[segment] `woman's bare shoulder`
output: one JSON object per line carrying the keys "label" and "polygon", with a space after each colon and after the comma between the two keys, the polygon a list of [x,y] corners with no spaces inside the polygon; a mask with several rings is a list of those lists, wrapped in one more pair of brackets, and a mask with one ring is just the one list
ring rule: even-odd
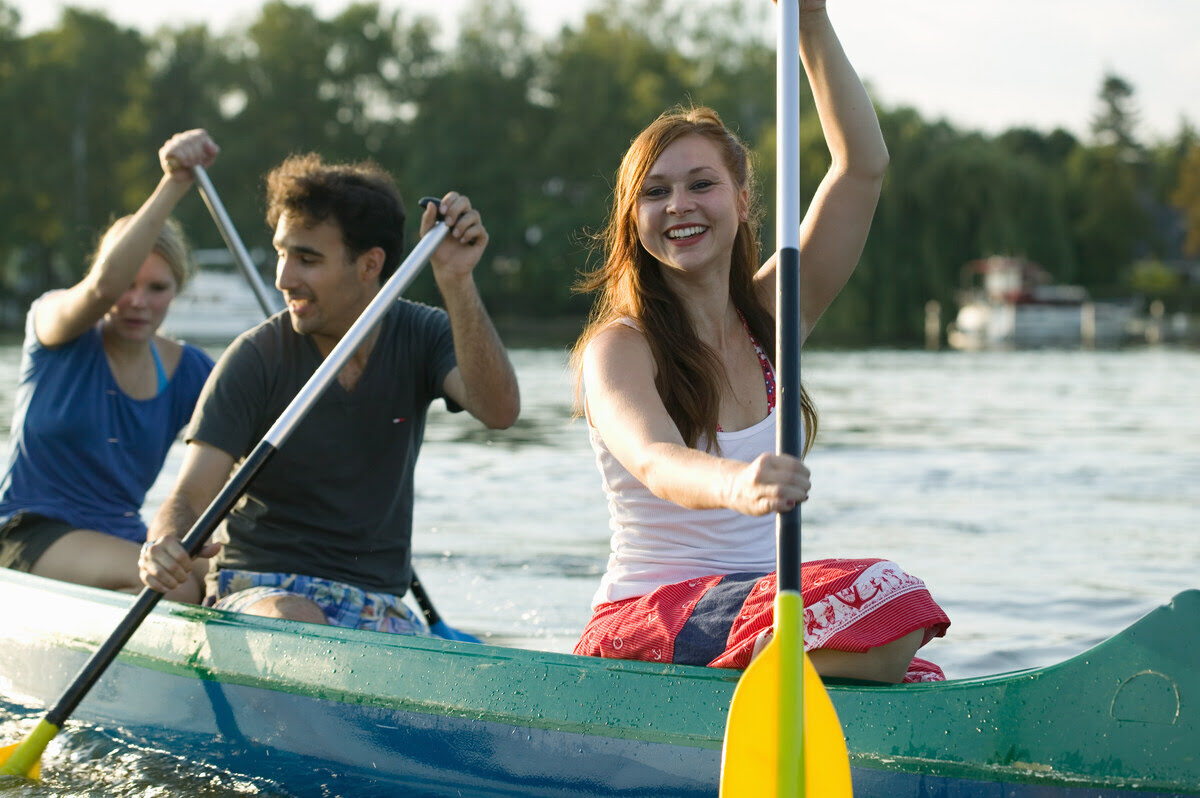
{"label": "woman's bare shoulder", "polygon": [[592,373],[622,371],[630,372],[645,368],[652,373],[656,372],[650,346],[645,334],[635,321],[621,319],[610,322],[596,331],[588,343],[583,356],[584,371]]}
{"label": "woman's bare shoulder", "polygon": [[169,375],[173,375],[182,358],[184,347],[182,342],[160,335],[155,335],[154,342],[162,361],[165,372]]}

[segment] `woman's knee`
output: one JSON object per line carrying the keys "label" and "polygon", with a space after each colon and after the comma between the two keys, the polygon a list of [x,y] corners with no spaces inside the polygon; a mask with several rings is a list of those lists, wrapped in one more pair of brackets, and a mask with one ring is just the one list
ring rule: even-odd
{"label": "woman's knee", "polygon": [[924,640],[924,629],[918,629],[896,640],[861,653],[840,651],[832,649],[820,649],[810,652],[808,656],[814,667],[822,677],[833,677],[892,683],[899,683],[903,681],[913,658]]}

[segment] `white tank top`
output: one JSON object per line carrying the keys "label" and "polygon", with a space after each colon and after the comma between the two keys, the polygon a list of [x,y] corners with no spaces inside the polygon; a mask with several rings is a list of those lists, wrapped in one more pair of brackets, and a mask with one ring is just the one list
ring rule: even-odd
{"label": "white tank top", "polygon": [[[645,595],[664,585],[708,575],[749,572],[766,573],[775,570],[775,514],[752,517],[728,509],[692,510],[656,497],[613,456],[594,427],[589,424],[590,440],[595,452],[610,510],[611,550],[606,571],[592,601],[593,609],[601,604]],[[747,429],[717,433],[721,456],[748,462],[775,448],[776,413],[773,409],[767,417]],[[705,442],[701,439],[698,448],[704,450]]]}

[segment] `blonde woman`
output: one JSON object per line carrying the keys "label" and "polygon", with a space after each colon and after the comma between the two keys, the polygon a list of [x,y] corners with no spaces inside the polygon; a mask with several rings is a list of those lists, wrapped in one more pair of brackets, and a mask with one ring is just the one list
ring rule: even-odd
{"label": "blonde woman", "polygon": [[158,152],[163,174],[155,190],[135,214],[117,220],[103,236],[91,268],[81,281],[66,289],[51,291],[34,301],[28,313],[7,468],[0,491],[0,565],[55,579],[128,592],[141,590],[136,561],[147,531],[139,509],[181,427],[187,422],[214,362],[202,349],[158,335],[158,329],[187,278],[188,251],[181,229],[169,215],[192,185],[191,166],[212,164],[219,148],[202,129],[173,135]]}

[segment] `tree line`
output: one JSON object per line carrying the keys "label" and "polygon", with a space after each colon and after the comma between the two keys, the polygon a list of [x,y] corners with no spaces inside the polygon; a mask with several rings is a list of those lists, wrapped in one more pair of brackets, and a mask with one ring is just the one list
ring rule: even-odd
{"label": "tree line", "polygon": [[[117,25],[100,13],[67,8],[54,29],[21,36],[17,11],[0,0],[0,148],[9,166],[0,172],[0,298],[21,309],[41,291],[79,279],[100,231],[116,216],[132,212],[158,180],[157,147],[176,131],[205,126],[223,149],[210,174],[248,247],[269,252],[270,234],[263,221],[263,175],[290,153],[315,150],[331,161],[373,159],[397,176],[416,232],[416,198],[462,189],[481,210],[493,241],[476,277],[492,313],[501,318],[580,318],[591,304],[571,287],[594,257],[588,235],[602,226],[617,165],[632,136],[664,109],[680,103],[712,105],[754,149],[767,208],[774,191],[774,51],[756,35],[770,6],[725,0],[701,15],[685,15],[668,0],[600,0],[579,25],[539,38],[512,0],[474,0],[450,45],[441,45],[436,21],[427,16],[359,2],[326,19],[304,5],[273,0],[244,28],[218,33],[198,24],[144,33]],[[892,163],[859,270],[818,329],[819,342],[900,345],[921,339],[924,303],[933,298],[952,308],[964,262],[992,254],[1021,255],[1039,262],[1061,281],[1083,284],[1099,296],[1148,292],[1190,310],[1197,297],[1166,264],[1200,252],[1200,138],[1185,120],[1173,140],[1146,144],[1138,139],[1135,91],[1118,75],[1100,77],[1091,139],[1083,142],[1064,130],[1013,129],[994,136],[957,128],[904,107],[878,108]],[[814,190],[830,162],[810,98],[803,99],[802,187]],[[182,203],[177,214],[197,247],[221,247],[220,236],[199,199]],[[426,276],[408,294],[436,303],[436,289]],[[769,246],[775,224],[769,213],[762,227]]]}

